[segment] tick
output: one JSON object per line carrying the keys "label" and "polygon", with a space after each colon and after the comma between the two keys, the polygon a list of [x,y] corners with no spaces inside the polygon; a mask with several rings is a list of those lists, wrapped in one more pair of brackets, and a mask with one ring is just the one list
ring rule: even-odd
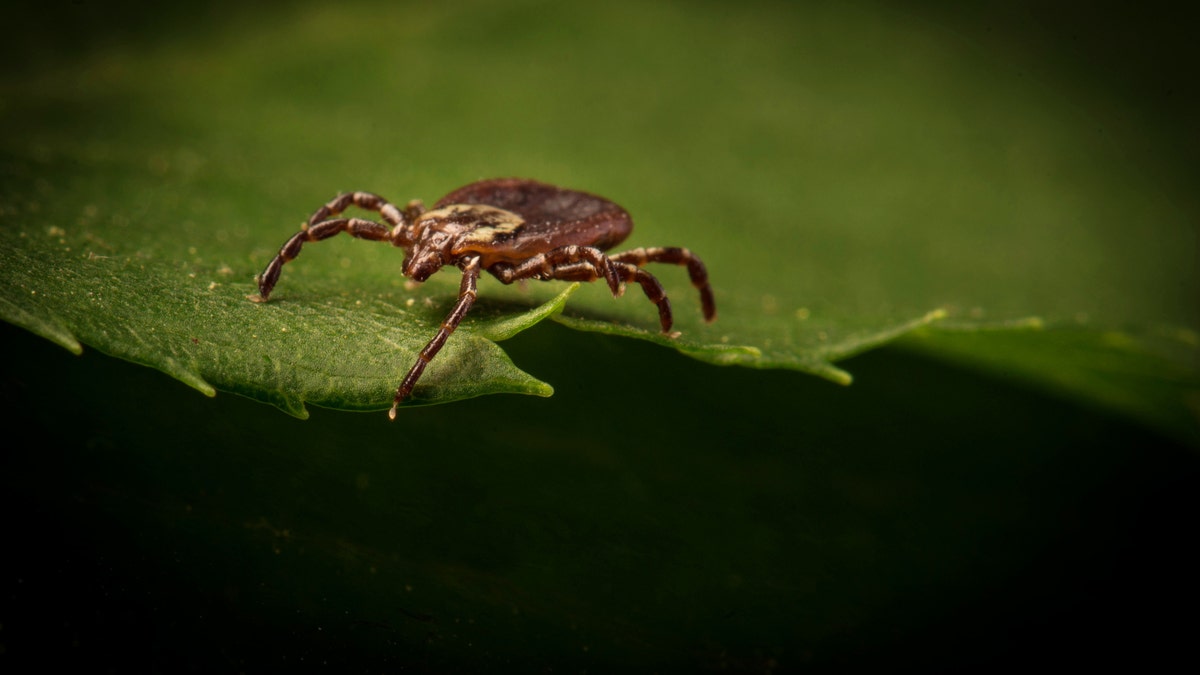
{"label": "tick", "polygon": [[[427,211],[420,200],[412,200],[402,209],[373,193],[357,192],[342,194],[315,211],[298,233],[290,237],[256,280],[260,294],[249,299],[265,303],[278,282],[283,264],[297,258],[304,243],[319,241],[344,232],[356,238],[389,243],[406,251],[401,274],[420,283],[445,266],[457,266],[463,273],[456,303],[397,388],[389,415],[394,421],[398,405],[408,397],[427,366],[462,321],[476,299],[477,280],[484,269],[504,284],[526,279],[592,282],[602,278],[614,296],[621,296],[628,281],[639,284],[647,298],[657,306],[662,332],[672,336],[673,317],[670,303],[659,280],[641,267],[651,262],[686,266],[692,285],[699,290],[703,318],[711,323],[716,315],[714,297],[703,262],[686,248],[672,247],[637,248],[610,255],[603,253],[629,237],[633,221],[624,208],[600,196],[525,179],[506,178],[484,180],[466,185],[441,198]],[[352,205],[378,214],[383,221],[338,217]]]}

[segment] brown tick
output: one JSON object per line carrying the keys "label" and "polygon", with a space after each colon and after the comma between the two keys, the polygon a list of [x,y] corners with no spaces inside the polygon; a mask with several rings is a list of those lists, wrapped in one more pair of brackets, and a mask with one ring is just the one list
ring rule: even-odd
{"label": "brown tick", "polygon": [[[623,293],[625,282],[636,282],[658,309],[662,331],[670,336],[673,319],[670,303],[659,281],[641,267],[649,262],[686,265],[692,285],[699,289],[703,317],[710,322],[716,317],[715,304],[704,263],[686,248],[668,247],[638,248],[608,256],[603,252],[625,240],[632,230],[632,219],[622,207],[602,197],[529,180],[508,178],[486,180],[466,185],[443,197],[428,212],[419,200],[412,200],[403,210],[375,194],[364,192],[344,193],[315,211],[301,230],[290,238],[256,280],[260,294],[249,299],[265,303],[278,280],[283,264],[296,258],[305,242],[319,241],[344,232],[358,238],[388,243],[407,250],[401,273],[420,283],[446,265],[458,266],[463,273],[457,302],[397,388],[389,417],[395,420],[397,406],[409,396],[428,363],[434,358],[475,302],[478,277],[483,269],[507,285],[523,279],[581,281],[604,280],[615,297]],[[386,225],[372,220],[335,217],[352,205],[378,213]]]}

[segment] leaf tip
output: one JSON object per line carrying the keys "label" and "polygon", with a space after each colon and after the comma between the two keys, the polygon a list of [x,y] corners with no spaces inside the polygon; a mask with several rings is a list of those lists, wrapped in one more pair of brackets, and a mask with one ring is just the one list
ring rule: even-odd
{"label": "leaf tip", "polygon": [[83,346],[68,327],[58,317],[35,314],[0,297],[0,318],[25,329],[66,349],[77,356],[83,354]]}
{"label": "leaf tip", "polygon": [[165,358],[159,363],[150,364],[205,395],[211,398],[216,396],[216,389],[202,377],[199,373],[184,366],[177,360],[173,358]]}
{"label": "leaf tip", "polygon": [[302,420],[307,420],[311,415],[300,399],[289,399],[276,404],[279,409],[295,418]]}
{"label": "leaf tip", "polygon": [[847,371],[827,362],[818,367],[816,374],[836,384],[844,386],[850,386],[853,382],[853,376]]}

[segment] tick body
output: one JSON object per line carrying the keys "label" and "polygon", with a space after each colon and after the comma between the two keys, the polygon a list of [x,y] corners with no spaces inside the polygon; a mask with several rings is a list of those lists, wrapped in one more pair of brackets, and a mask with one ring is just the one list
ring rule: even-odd
{"label": "tick body", "polygon": [[[660,282],[642,267],[650,262],[686,266],[692,285],[698,289],[705,321],[715,320],[715,304],[704,263],[686,248],[670,247],[638,248],[610,255],[604,252],[625,240],[632,230],[632,219],[622,207],[602,197],[529,180],[508,178],[479,181],[455,190],[426,210],[419,200],[411,201],[402,209],[373,193],[361,192],[342,194],[315,211],[301,230],[290,238],[256,280],[260,294],[249,299],[265,303],[278,281],[283,264],[297,258],[304,243],[322,240],[344,232],[361,239],[384,242],[406,250],[401,273],[420,283],[445,266],[456,266],[463,272],[457,301],[397,388],[389,417],[395,419],[397,406],[409,396],[428,363],[436,356],[475,302],[478,276],[485,270],[506,285],[522,279],[605,282],[615,297],[623,293],[625,283],[638,283],[647,298],[657,306],[662,331],[670,335],[673,322],[672,308]],[[352,205],[377,214],[382,221],[339,217]]]}

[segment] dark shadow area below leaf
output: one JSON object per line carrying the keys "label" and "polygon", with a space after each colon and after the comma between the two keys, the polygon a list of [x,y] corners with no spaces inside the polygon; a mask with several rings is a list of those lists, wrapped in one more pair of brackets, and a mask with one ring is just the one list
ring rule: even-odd
{"label": "dark shadow area below leaf", "polygon": [[1197,557],[1183,535],[1193,529],[1200,461],[1196,454],[1110,416],[898,350],[884,349],[852,359],[857,384],[843,388],[796,373],[710,367],[641,342],[583,334],[545,323],[505,343],[516,361],[554,377],[558,392],[552,399],[495,396],[386,416],[318,411],[302,422],[234,395],[206,398],[158,373],[89,352],[78,358],[13,326],[0,326],[8,358],[0,392],[10,439],[3,456],[3,505],[10,518],[3,589],[4,665],[88,664],[89,669],[224,671],[303,668],[314,663],[340,670],[479,671],[724,669],[765,673],[903,663],[936,667],[1038,663],[1151,665],[1182,656],[1191,634],[1165,610],[1195,603]]}

